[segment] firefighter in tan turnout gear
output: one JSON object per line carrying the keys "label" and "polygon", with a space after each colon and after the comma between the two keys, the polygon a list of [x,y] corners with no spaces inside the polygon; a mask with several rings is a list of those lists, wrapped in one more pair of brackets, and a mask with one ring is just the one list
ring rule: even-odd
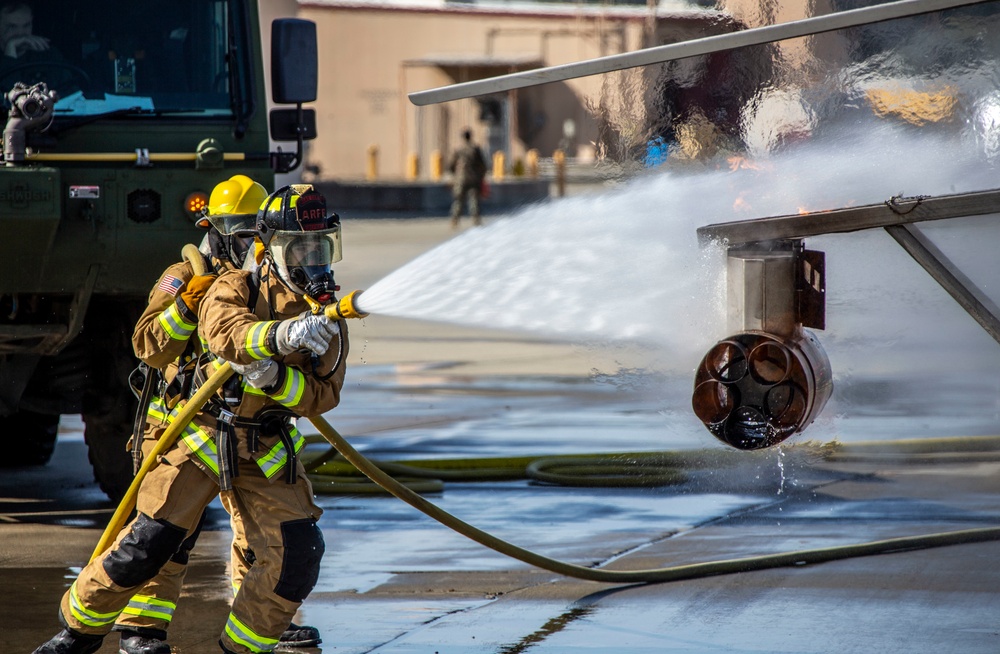
{"label": "firefighter in tan turnout gear", "polygon": [[237,373],[205,406],[143,480],[136,500],[137,517],[120,532],[110,548],[86,566],[61,600],[60,613],[65,629],[36,650],[36,654],[94,653],[130,601],[167,564],[197,527],[205,508],[221,490],[242,518],[248,547],[255,557],[240,585],[219,642],[223,651],[238,654],[272,652],[317,579],[325,544],[317,522],[321,515],[298,455],[305,442],[293,424],[296,417],[319,415],[337,406],[344,377],[348,345],[346,325],[312,313],[306,295],[323,304],[334,300],[331,264],[341,259],[340,226],[337,214],[327,214],[325,200],[309,185],[286,186],[268,197],[255,219],[262,263],[254,272],[228,270],[209,286],[198,310],[198,332],[208,351],[195,370],[193,386],[197,386],[227,360]]}
{"label": "firefighter in tan turnout gear", "polygon": [[[202,350],[195,335],[198,308],[207,289],[220,273],[242,268],[253,239],[257,210],[267,197],[265,188],[244,175],[236,175],[214,187],[203,217],[196,224],[208,231],[196,256],[201,259],[205,274],[198,275],[188,260],[174,264],[165,270],[150,294],[148,306],[138,322],[133,335],[133,345],[136,355],[147,366],[140,369],[135,385],[140,391],[140,412],[136,423],[145,422],[142,437],[133,435],[133,454],[137,468],[168,426],[167,417],[182,397],[187,397],[192,381],[193,366]],[[186,571],[189,555],[201,530],[202,522],[161,569],[159,574],[134,595],[116,622],[114,631],[121,631],[120,650],[121,654],[171,654],[166,633],[174,614]],[[246,543],[238,510],[229,500],[229,493],[220,498],[230,515],[234,534],[231,559],[232,586],[237,590],[254,555]],[[313,627],[292,624],[280,637],[283,647],[308,647],[321,643],[319,632]]]}

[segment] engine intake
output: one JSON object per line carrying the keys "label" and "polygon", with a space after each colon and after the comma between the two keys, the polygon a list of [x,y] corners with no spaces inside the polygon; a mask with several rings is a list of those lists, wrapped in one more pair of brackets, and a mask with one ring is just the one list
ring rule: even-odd
{"label": "engine intake", "polygon": [[824,407],[832,392],[832,373],[828,357],[815,336],[803,326],[821,328],[825,326],[824,253],[804,250],[800,241],[777,241],[766,243],[743,244],[727,252],[728,328],[739,333],[715,343],[697,367],[692,402],[693,410],[709,431],[723,442],[742,450],[762,449],[779,443],[808,426]]}

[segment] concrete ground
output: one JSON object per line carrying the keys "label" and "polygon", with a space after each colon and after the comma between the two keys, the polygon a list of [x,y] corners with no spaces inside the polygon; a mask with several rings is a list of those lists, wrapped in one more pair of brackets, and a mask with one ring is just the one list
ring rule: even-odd
{"label": "concrete ground", "polygon": [[[709,449],[713,465],[693,470],[677,485],[651,488],[554,487],[533,481],[451,482],[426,498],[486,531],[543,555],[593,568],[640,570],[1000,525],[1000,462],[994,439],[931,441],[919,452],[898,443],[882,451],[852,443],[853,450],[831,459],[807,445],[734,458],[703,430],[680,428],[668,445],[662,439],[664,415],[640,384],[604,383],[597,371],[628,369],[641,352],[602,352],[537,337],[372,316],[353,328],[349,379],[342,406],[327,416],[357,448],[379,459],[466,457]],[[452,532],[399,501],[378,494],[320,495],[327,549],[318,585],[297,618],[322,629],[324,644],[311,652],[426,654],[609,652],[1000,652],[1000,543],[989,541],[655,584],[615,584],[575,580],[512,560]],[[88,557],[113,509],[91,483],[78,419],[64,419],[55,456],[47,467],[3,471],[0,482],[0,653],[27,653],[57,630],[57,601]],[[176,652],[211,653],[228,611],[228,524],[223,510],[213,504],[212,521],[192,556],[186,589],[169,635]],[[444,218],[345,221],[345,260],[337,276],[344,290],[368,287],[381,276],[453,235]],[[109,637],[99,653],[116,653],[117,638]]]}

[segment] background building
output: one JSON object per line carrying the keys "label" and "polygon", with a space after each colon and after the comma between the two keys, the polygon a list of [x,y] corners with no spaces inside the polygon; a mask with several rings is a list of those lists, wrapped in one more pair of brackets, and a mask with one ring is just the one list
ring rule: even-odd
{"label": "background building", "polygon": [[[533,68],[563,64],[736,29],[736,23],[725,14],[683,0],[658,6],[550,3],[478,3],[408,0],[375,3],[337,0],[261,2],[264,20],[280,15],[295,15],[316,22],[319,42],[320,89],[316,104],[318,138],[310,144],[306,163],[320,179],[364,179],[371,147],[377,147],[379,178],[403,178],[409,156],[418,155],[421,177],[426,177],[433,152],[446,156],[456,147],[463,128],[469,127],[490,153],[504,151],[509,169],[531,149],[549,158],[557,148],[582,161],[644,147],[654,121],[648,114],[663,65],[545,85],[486,97],[418,108],[407,100],[407,93]],[[705,67],[706,62],[687,63],[687,68]]]}

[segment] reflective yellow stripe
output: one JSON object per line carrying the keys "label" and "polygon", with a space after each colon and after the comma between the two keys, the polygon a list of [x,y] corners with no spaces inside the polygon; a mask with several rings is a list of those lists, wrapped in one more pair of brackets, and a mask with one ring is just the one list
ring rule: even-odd
{"label": "reflective yellow stripe", "polygon": [[256,654],[271,652],[278,642],[278,639],[268,638],[255,633],[249,628],[238,620],[233,614],[230,614],[225,629],[226,634],[235,642],[249,649]]}
{"label": "reflective yellow stripe", "polygon": [[275,400],[284,406],[290,408],[295,406],[301,401],[306,385],[306,379],[304,374],[300,371],[289,366],[285,366],[286,377],[279,391],[270,396]]}
{"label": "reflective yellow stripe", "polygon": [[203,430],[199,427],[193,424],[189,424],[184,431],[181,439],[190,450],[195,454],[197,458],[211,470],[215,475],[219,475],[217,452],[217,447],[215,441]]}
{"label": "reflective yellow stripe", "polygon": [[74,618],[83,624],[94,627],[101,627],[115,622],[121,612],[107,613],[102,614],[88,610],[78,596],[76,588],[76,582],[74,582],[70,590],[70,610]]}
{"label": "reflective yellow stripe", "polygon": [[166,621],[168,623],[172,620],[176,607],[175,603],[149,596],[137,595],[131,599],[129,603],[123,611],[123,613],[131,615],[147,617]]}
{"label": "reflective yellow stripe", "polygon": [[[203,430],[193,423],[189,423],[185,428],[180,438],[199,460],[207,466],[215,475],[219,475],[217,459],[217,448],[214,440]],[[172,423],[182,408],[179,406],[168,414],[167,421]]]}
{"label": "reflective yellow stripe", "polygon": [[263,359],[276,355],[276,353],[267,348],[267,337],[270,327],[278,321],[262,321],[256,323],[249,329],[247,333],[245,346],[248,353],[253,359]]}
{"label": "reflective yellow stripe", "polygon": [[176,304],[170,304],[158,317],[158,321],[160,325],[167,333],[172,340],[178,340],[187,341],[196,328],[196,324],[190,322],[184,319],[180,312],[177,308]]}
{"label": "reflective yellow stripe", "polygon": [[171,416],[166,406],[165,402],[162,398],[154,396],[150,401],[149,407],[147,411],[148,418],[164,422],[169,420]]}
{"label": "reflective yellow stripe", "polygon": [[[266,477],[269,479],[276,475],[288,461],[289,457],[283,443],[279,440],[270,450],[256,461],[258,466]],[[290,433],[296,454],[304,447],[305,440],[296,428],[292,426]]]}
{"label": "reflective yellow stripe", "polygon": [[266,394],[261,390],[252,386],[244,381],[243,384],[243,388],[244,392],[254,395],[266,397]]}

